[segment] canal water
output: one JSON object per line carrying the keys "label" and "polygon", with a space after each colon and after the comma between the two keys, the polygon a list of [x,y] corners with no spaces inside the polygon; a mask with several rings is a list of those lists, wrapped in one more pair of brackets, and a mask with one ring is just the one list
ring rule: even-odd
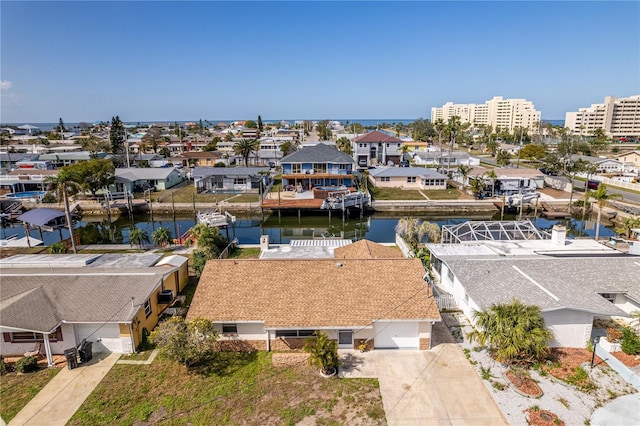
{"label": "canal water", "polygon": [[[283,216],[279,218],[277,214],[266,217],[263,223],[261,216],[247,217],[238,216],[235,225],[223,230],[231,239],[238,238],[240,244],[258,244],[261,235],[268,235],[271,243],[287,243],[293,239],[308,239],[326,237],[340,237],[354,240],[367,239],[376,242],[395,242],[394,228],[402,215],[376,214],[361,218],[342,220],[342,216],[329,218],[328,215],[302,216]],[[150,216],[145,214],[135,216],[131,219],[125,214],[110,224],[105,217],[95,217],[87,216],[77,223],[74,228],[80,236],[82,244],[127,244],[129,240],[129,231],[135,227],[145,230],[150,239],[153,231],[163,226],[170,230],[171,238],[176,238],[195,224],[194,217]],[[535,218],[534,223],[539,229],[551,229],[556,223],[567,226],[569,237],[593,237],[595,233],[595,218],[581,222],[580,218],[550,220],[543,218]],[[445,224],[457,224],[469,220],[500,220],[500,212],[494,214],[475,216],[469,214],[429,215],[414,214],[410,216],[437,223],[441,226]],[[13,224],[1,228],[1,239],[14,235],[21,237],[25,235],[25,228],[20,224]],[[60,231],[41,232],[46,246],[60,240]],[[616,236],[613,229],[600,225],[600,237]],[[32,237],[40,238],[39,230],[31,230]],[[515,220],[515,215],[505,215],[504,220]],[[63,238],[68,238],[68,231],[64,228],[61,232]]]}

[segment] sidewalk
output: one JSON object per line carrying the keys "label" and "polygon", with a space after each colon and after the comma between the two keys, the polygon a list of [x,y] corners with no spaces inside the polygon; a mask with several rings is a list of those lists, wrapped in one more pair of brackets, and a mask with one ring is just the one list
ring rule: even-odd
{"label": "sidewalk", "polygon": [[75,369],[71,370],[65,368],[52,379],[16,416],[8,425],[12,426],[16,425],[45,426],[65,425],[76,411],[109,371],[119,358],[121,354],[113,353],[97,353],[90,362]]}

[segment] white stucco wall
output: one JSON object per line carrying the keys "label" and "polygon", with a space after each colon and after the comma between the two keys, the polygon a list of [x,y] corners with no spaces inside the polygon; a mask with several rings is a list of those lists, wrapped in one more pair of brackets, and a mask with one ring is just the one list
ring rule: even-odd
{"label": "white stucco wall", "polygon": [[233,335],[226,335],[222,334],[222,323],[215,323],[214,325],[216,329],[220,334],[220,340],[231,340],[235,339],[250,340],[266,340],[266,333],[264,329],[264,323],[260,322],[258,323],[237,323],[237,334]]}
{"label": "white stucco wall", "polygon": [[616,299],[615,297],[614,305],[627,313],[630,313],[634,311],[640,311],[640,304],[630,299],[624,294],[616,294]]}
{"label": "white stucco wall", "polygon": [[547,327],[553,332],[554,337],[550,343],[550,347],[572,347],[581,348],[586,347],[586,342],[590,339],[594,315],[590,313],[566,309],[561,310],[542,312]]}
{"label": "white stucco wall", "polygon": [[[51,342],[50,345],[53,354],[63,354],[65,349],[76,346],[75,332],[74,331],[73,325],[67,324],[61,324],[62,338],[63,340],[56,342]],[[0,354],[10,356],[20,356],[34,348],[35,343],[15,343],[5,342],[3,336],[0,342]],[[16,330],[0,329],[0,332],[5,333],[11,332]],[[43,347],[43,354],[44,352],[44,345]]]}

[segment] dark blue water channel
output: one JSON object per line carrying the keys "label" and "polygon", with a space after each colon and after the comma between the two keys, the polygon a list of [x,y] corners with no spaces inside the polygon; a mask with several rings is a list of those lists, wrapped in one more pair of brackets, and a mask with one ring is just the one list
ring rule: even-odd
{"label": "dark blue water channel", "polygon": [[[258,244],[260,235],[268,235],[271,243],[287,243],[292,239],[307,239],[323,237],[341,237],[356,240],[365,238],[375,242],[393,242],[395,238],[394,227],[403,215],[392,215],[376,214],[370,216],[351,218],[343,221],[341,215],[335,215],[331,218],[327,215],[288,216],[275,214],[265,217],[264,222],[260,216],[250,217],[238,216],[235,225],[223,230],[231,238],[237,237],[241,244]],[[79,235],[83,244],[125,244],[129,242],[129,232],[134,227],[145,230],[150,238],[153,231],[161,227],[169,228],[172,238],[183,233],[196,223],[194,217],[161,217],[154,215],[153,219],[147,214],[134,216],[132,221],[125,214],[110,224],[105,217],[94,217],[86,216],[74,226]],[[549,229],[556,224],[567,225],[569,237],[593,237],[595,233],[595,219],[583,221],[579,218],[550,220],[543,218],[537,218],[533,221],[539,229]],[[455,224],[470,220],[500,220],[500,212],[493,215],[476,216],[455,214],[433,215],[414,214],[411,216],[440,224]],[[1,239],[14,235],[25,236],[25,228],[20,224],[11,224],[1,229]],[[46,246],[60,240],[60,231],[41,232]],[[615,236],[615,232],[601,224],[600,237]],[[31,230],[32,237],[40,238],[39,230]],[[62,237],[67,239],[68,235],[67,229],[61,229]],[[505,220],[515,220],[515,216],[505,214]]]}

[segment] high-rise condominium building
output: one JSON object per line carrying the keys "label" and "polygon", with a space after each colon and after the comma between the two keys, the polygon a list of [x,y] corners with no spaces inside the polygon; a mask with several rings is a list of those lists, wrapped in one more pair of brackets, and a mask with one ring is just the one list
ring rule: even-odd
{"label": "high-rise condominium building", "polygon": [[566,112],[565,126],[576,133],[591,134],[597,128],[602,128],[609,137],[640,137],[640,94],[626,98],[616,98],[612,96],[606,96],[603,104],[593,104],[587,108],[581,108],[576,112]]}
{"label": "high-rise condominium building", "polygon": [[536,110],[532,102],[522,99],[504,99],[500,96],[496,96],[483,104],[456,104],[449,102],[444,105],[440,108],[432,107],[431,116],[432,123],[441,118],[446,123],[452,116],[459,116],[463,123],[471,123],[474,125],[491,125],[494,129],[499,128],[513,131],[514,127],[522,127],[526,128],[531,132],[538,131],[540,119],[540,112]]}

